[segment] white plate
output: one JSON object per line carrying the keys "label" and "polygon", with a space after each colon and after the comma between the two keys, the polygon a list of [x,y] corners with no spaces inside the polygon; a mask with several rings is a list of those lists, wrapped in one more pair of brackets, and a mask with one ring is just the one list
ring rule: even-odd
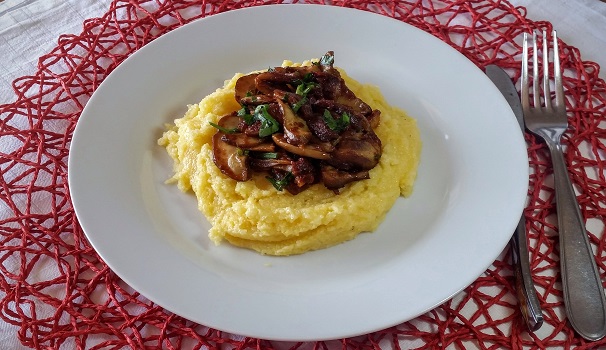
{"label": "white plate", "polygon": [[[196,21],[154,40],[120,65],[99,87],[82,114],[73,139],[69,161],[69,182],[76,213],[89,240],[108,265],[124,280],[148,298],[176,314],[208,326],[241,335],[280,340],[314,340],[347,337],[371,332],[404,322],[446,301],[480,276],[505,247],[523,210],[528,176],[525,144],[510,108],[487,77],[466,58],[441,41],[413,27],[387,17],[351,9],[314,5],[276,5],[237,10]],[[188,104],[197,102],[237,72],[245,72],[281,64],[283,59],[299,61],[320,56],[330,49],[335,51],[336,63],[359,81],[378,85],[390,103],[398,105],[418,120],[424,147],[414,194],[408,199],[399,199],[378,230],[336,247],[291,257],[268,257],[228,245],[214,246],[207,237],[208,223],[197,210],[194,197],[163,183],[171,174],[171,161],[163,148],[156,145],[164,124],[182,116]]]}

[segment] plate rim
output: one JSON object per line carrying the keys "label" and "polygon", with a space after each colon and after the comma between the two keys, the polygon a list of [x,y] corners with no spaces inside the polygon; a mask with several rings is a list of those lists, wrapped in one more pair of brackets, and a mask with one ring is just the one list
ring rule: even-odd
{"label": "plate rim", "polygon": [[[98,89],[102,94],[106,91],[116,76],[126,69],[120,67],[130,67],[153,47],[159,46],[177,36],[184,27],[195,25],[202,26],[204,25],[199,23],[206,23],[211,18],[215,21],[238,15],[245,12],[252,12],[274,11],[277,7],[282,11],[286,9],[285,5],[264,5],[253,7],[240,9],[226,12],[214,15],[193,21],[164,35],[148,44],[136,52],[119,65],[103,82]],[[316,332],[310,336],[302,335],[299,337],[287,336],[283,337],[278,334],[264,333],[266,334],[253,334],[247,331],[241,332],[237,329],[232,329],[223,325],[219,326],[206,323],[206,325],[238,334],[262,338],[264,339],[298,341],[331,339],[354,336],[379,330],[408,320],[421,314],[430,309],[427,309],[407,319],[395,320],[390,320],[384,324],[378,325],[373,329],[369,329],[361,334],[359,329],[352,332],[341,330],[337,332]],[[72,152],[71,146],[81,144],[83,126],[82,120],[91,119],[88,115],[90,110],[94,107],[97,98],[95,92],[84,109],[74,132],[70,149],[68,164],[73,166],[68,166],[68,179],[70,188],[82,188],[82,184],[77,182],[82,180],[77,178],[80,176],[74,169],[73,164],[79,161],[77,157],[81,153],[80,151]],[[328,10],[337,12],[344,11],[348,13],[356,13],[363,16],[381,17],[383,20],[394,21],[410,30],[417,31],[427,37],[431,36],[435,40],[451,49],[452,52],[464,57],[464,56],[443,42],[427,33],[413,26],[389,17],[370,12],[355,9],[313,4],[289,4],[288,11],[294,10],[295,7],[312,9],[321,8],[321,11],[329,11]],[[122,276],[121,271],[120,262],[116,262],[115,258],[107,254],[106,247],[99,243],[98,239],[100,239],[84,227],[89,224],[82,224],[88,219],[83,219],[81,223],[82,228],[87,238],[104,261],[127,283],[132,286],[139,285],[139,283],[134,281],[132,276]],[[78,218],[91,215],[85,213],[87,209],[82,209],[85,205],[80,202],[80,195],[77,191],[72,194],[73,207]],[[451,298],[465,288],[469,284],[465,284],[456,290],[451,291],[447,296],[436,302],[432,308]],[[169,310],[175,309],[171,305],[163,300],[154,300],[142,292],[142,294]],[[522,212],[525,195],[525,190],[523,197],[519,195],[518,201],[519,213]],[[499,91],[494,87],[492,94],[496,98],[501,95],[495,93]],[[511,124],[514,125],[515,120],[511,111]],[[507,243],[502,236],[501,238],[504,242],[502,249]],[[495,260],[491,260],[483,271]]]}

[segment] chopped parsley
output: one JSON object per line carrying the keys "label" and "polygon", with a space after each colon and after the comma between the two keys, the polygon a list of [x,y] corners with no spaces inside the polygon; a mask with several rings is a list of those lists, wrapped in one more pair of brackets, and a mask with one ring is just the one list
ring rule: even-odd
{"label": "chopped parsley", "polygon": [[312,62],[313,65],[321,66],[319,65],[326,66],[331,66],[334,62],[334,55],[327,53],[321,57],[318,62]]}
{"label": "chopped parsley", "polygon": [[282,179],[278,179],[267,176],[266,179],[277,189],[275,190],[281,191],[291,182],[294,177],[292,173],[288,172]]}
{"label": "chopped parsley", "polygon": [[242,107],[239,111],[238,109],[237,115],[243,119],[247,125],[249,125],[253,124],[254,120],[254,119],[253,115],[249,114],[248,110],[246,107]]}
{"label": "chopped parsley", "polygon": [[339,132],[343,131],[350,123],[350,117],[345,111],[340,118],[334,118],[330,112],[326,108],[323,115],[323,119],[329,128],[334,131]]}
{"label": "chopped parsley", "polygon": [[256,107],[252,114],[250,114],[248,108],[244,105],[239,111],[238,109],[237,115],[243,119],[247,125],[252,125],[256,121],[261,122],[261,127],[259,131],[259,137],[265,137],[271,135],[279,130],[279,124],[271,115],[267,110],[268,106],[267,104],[263,104]]}
{"label": "chopped parsley", "polygon": [[297,95],[304,96],[306,96],[317,84],[313,82],[303,82],[297,86],[296,91],[295,91]]}
{"label": "chopped parsley", "polygon": [[278,157],[278,153],[276,152],[262,152],[255,154],[256,158],[263,159],[277,159]]}
{"label": "chopped parsley", "polygon": [[238,128],[225,128],[215,123],[211,122],[209,122],[210,125],[227,134],[231,134],[235,133],[239,131]]}
{"label": "chopped parsley", "polygon": [[279,124],[270,114],[267,109],[269,105],[263,104],[265,105],[260,105],[256,107],[253,115],[255,119],[261,122],[261,127],[259,131],[259,137],[265,137],[271,135],[279,130]]}
{"label": "chopped parsley", "polygon": [[301,106],[307,102],[307,94],[319,84],[310,81],[313,77],[312,73],[307,73],[304,77],[302,81],[298,84],[295,92],[297,95],[302,96],[300,100],[291,106],[291,107],[296,114],[301,107]]}
{"label": "chopped parsley", "polygon": [[297,113],[301,106],[307,102],[307,97],[305,96],[303,96],[299,101],[291,106],[292,109],[294,113]]}
{"label": "chopped parsley", "polygon": [[328,54],[323,55],[319,61],[320,65],[327,66],[329,66],[333,64],[334,62],[334,56],[327,53]]}

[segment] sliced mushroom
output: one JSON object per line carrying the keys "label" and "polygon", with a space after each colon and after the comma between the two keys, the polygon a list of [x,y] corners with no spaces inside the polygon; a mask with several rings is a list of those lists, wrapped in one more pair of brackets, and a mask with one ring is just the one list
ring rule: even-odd
{"label": "sliced mushroom", "polygon": [[290,106],[280,100],[277,100],[278,105],[283,117],[283,125],[285,138],[289,143],[298,146],[306,145],[312,139],[312,134],[305,121],[294,113]]}
{"label": "sliced mushroom", "polygon": [[320,67],[317,66],[319,65],[310,65],[308,66],[300,66],[294,67],[296,66],[282,67],[276,67],[275,66],[274,71],[280,73],[291,73],[296,72],[302,77],[307,74],[310,73],[317,72],[321,71]]}
{"label": "sliced mushroom", "polygon": [[372,129],[374,130],[375,129],[379,126],[380,122],[380,116],[381,112],[378,110],[373,110],[371,114],[368,116],[367,117],[368,120]]}
{"label": "sliced mushroom", "polygon": [[243,120],[241,124],[240,124],[243,129],[243,131],[246,135],[258,137],[259,136],[259,132],[261,128],[261,122],[257,120],[253,122],[253,123],[249,125],[244,122]]}
{"label": "sliced mushroom", "polygon": [[261,152],[275,152],[276,148],[274,143],[272,142],[264,142],[256,146],[247,149],[250,151]]}
{"label": "sliced mushroom", "polygon": [[371,178],[368,171],[350,172],[340,170],[335,168],[331,166],[322,166],[321,171],[322,183],[329,189],[335,190],[341,188],[347,184],[352,182]]}
{"label": "sliced mushroom", "polygon": [[264,72],[255,77],[256,87],[258,91],[264,94],[271,95],[275,89],[283,89],[290,84],[290,85],[294,84],[301,79],[299,72],[294,72],[290,73],[273,71],[274,72]]}
{"label": "sliced mushroom", "polygon": [[250,95],[256,95],[257,93],[256,84],[255,80],[259,73],[255,73],[247,75],[241,77],[236,81],[235,88],[235,97],[238,102],[243,98],[244,98]]}
{"label": "sliced mushroom", "polygon": [[301,100],[302,96],[295,93],[277,89],[273,91],[273,96],[276,100],[280,100],[292,105],[296,104],[297,103]]}
{"label": "sliced mushroom", "polygon": [[239,117],[238,117],[236,113],[232,113],[223,117],[219,120],[217,124],[223,128],[230,130],[236,129],[240,129],[241,122],[243,120]]}
{"label": "sliced mushroom", "polygon": [[341,95],[337,100],[321,99],[314,101],[314,107],[318,110],[327,109],[340,115],[344,113],[351,115],[356,114],[367,119],[374,112],[371,108],[363,102],[366,108],[361,108],[360,106],[356,106],[354,101],[347,99],[342,99]]}
{"label": "sliced mushroom", "polygon": [[254,136],[250,136],[243,133],[232,133],[234,134],[227,133],[223,133],[222,140],[232,145],[242,149],[251,149],[263,144],[265,142],[259,138]]}
{"label": "sliced mushroom", "polygon": [[345,85],[341,89],[341,94],[337,97],[335,101],[340,104],[347,106],[353,109],[354,112],[359,113],[365,116],[369,115],[372,111],[371,107],[363,101],[355,96]]}
{"label": "sliced mushroom", "polygon": [[315,115],[312,116],[308,119],[307,124],[310,129],[316,137],[322,141],[327,142],[336,141],[339,137],[339,133],[333,130],[331,130],[323,119],[321,115]]}
{"label": "sliced mushroom", "polygon": [[282,170],[288,172],[292,172],[292,161],[287,159],[259,159],[250,157],[250,165],[254,168],[261,170],[268,171],[273,168]]}
{"label": "sliced mushroom", "polygon": [[331,157],[328,163],[341,170],[369,170],[375,167],[378,163],[382,154],[380,140],[376,137],[365,137],[359,140],[345,139],[340,141],[336,147],[335,151],[331,153]]}
{"label": "sliced mushroom", "polygon": [[[338,70],[333,67],[334,55],[330,50],[319,63],[306,67],[277,67],[266,72],[256,73],[240,77],[235,85],[235,97],[253,118],[241,117],[235,112],[218,120],[219,130],[212,138],[213,160],[222,173],[237,181],[246,181],[252,177],[252,172],[259,171],[268,173],[276,188],[287,190],[294,195],[315,183],[322,182],[324,186],[335,191],[349,183],[369,178],[368,170],[376,166],[382,154],[382,143],[373,130],[380,123],[380,112],[372,109],[347,87]],[[272,137],[259,137],[259,133],[268,134],[268,122],[271,127]],[[326,109],[330,112],[334,120],[325,116]],[[275,122],[278,126],[276,133]]]}
{"label": "sliced mushroom", "polygon": [[222,139],[225,134],[219,130],[212,138],[213,146],[213,161],[223,174],[237,181],[247,181],[251,176],[247,163],[248,156],[237,147],[229,144]]}
{"label": "sliced mushroom", "polygon": [[233,146],[243,149],[250,149],[258,147],[267,142],[258,137],[241,132],[240,131],[241,127],[243,126],[242,119],[235,114],[231,114],[221,118],[218,123],[219,126],[225,129],[230,130],[238,130],[232,133],[222,132],[221,140]]}
{"label": "sliced mushroom", "polygon": [[316,182],[316,178],[317,168],[312,161],[306,158],[302,157],[293,162],[291,172],[294,176],[294,183],[299,187],[310,185]]}
{"label": "sliced mushroom", "polygon": [[332,71],[328,72],[324,71],[313,75],[320,85],[320,89],[314,89],[320,91],[323,98],[331,100],[336,100],[342,93],[342,89],[344,85],[340,76],[337,71],[333,69]]}
{"label": "sliced mushroom", "polygon": [[268,104],[272,102],[274,102],[274,98],[271,96],[258,94],[260,95],[256,95],[246,96],[238,100],[243,105],[249,105],[254,106],[264,104]]}
{"label": "sliced mushroom", "polygon": [[280,133],[276,133],[271,136],[276,145],[287,151],[301,156],[306,157],[317,159],[324,160],[330,159],[330,153],[326,152],[320,145],[310,143],[305,145],[298,146],[288,143],[284,136],[284,134]]}

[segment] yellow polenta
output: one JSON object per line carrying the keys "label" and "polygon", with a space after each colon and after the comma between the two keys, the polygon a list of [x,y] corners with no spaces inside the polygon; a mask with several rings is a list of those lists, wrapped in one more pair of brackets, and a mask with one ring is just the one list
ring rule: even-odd
{"label": "yellow polenta", "polygon": [[[399,196],[409,196],[412,192],[420,156],[421,143],[416,121],[397,108],[388,104],[377,87],[360,84],[339,70],[347,85],[357,96],[373,108],[381,111],[381,121],[375,132],[382,141],[383,153],[378,165],[370,171],[370,179],[348,184],[336,194],[319,183],[297,195],[292,195],[286,191],[277,191],[260,173],[247,182],[238,182],[222,174],[212,160],[212,137],[216,131],[208,122],[218,123],[219,118],[241,108],[234,96],[235,83],[242,74],[237,74],[222,87],[206,97],[198,104],[190,105],[184,117],[176,120],[157,142],[164,146],[174,161],[174,175],[168,182],[175,182],[182,192],[193,191],[197,198],[199,209],[212,225],[208,236],[216,245],[225,240],[234,245],[255,250],[263,254],[274,255],[291,255],[328,247],[352,239],[362,232],[371,232],[376,229]],[[283,65],[293,65],[287,61]]]}

